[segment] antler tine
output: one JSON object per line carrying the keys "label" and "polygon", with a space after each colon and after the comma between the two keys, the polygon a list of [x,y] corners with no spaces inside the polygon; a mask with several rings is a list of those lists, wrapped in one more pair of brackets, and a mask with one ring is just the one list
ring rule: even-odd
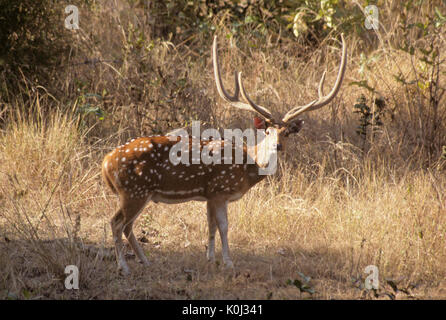
{"label": "antler tine", "polygon": [[[235,91],[233,96],[229,95],[225,89],[222,82],[220,70],[218,61],[217,46],[217,36],[214,36],[213,46],[212,50],[213,56],[214,76],[218,92],[221,97],[232,106],[241,109],[252,111],[259,113],[264,117],[268,119],[272,120],[272,116],[271,112],[267,109],[254,103],[247,95],[243,87],[241,80],[241,73],[237,74],[236,70],[234,74],[235,78]],[[249,104],[241,102],[239,99],[240,88],[242,88],[242,95],[249,103]]]}
{"label": "antler tine", "polygon": [[230,103],[233,102],[237,102],[238,100],[239,90],[239,86],[237,80],[237,71],[234,72],[235,84],[235,91],[234,96],[230,96],[226,90],[224,88],[221,77],[218,60],[217,47],[217,36],[214,36],[213,46],[212,51],[214,71],[214,76],[216,83],[217,89],[219,94],[225,101]]}
{"label": "antler tine", "polygon": [[294,119],[299,115],[303,113],[308,111],[312,111],[320,108],[326,105],[334,99],[338,92],[341,86],[344,76],[346,68],[347,62],[347,50],[343,34],[341,34],[342,44],[342,55],[339,70],[336,81],[332,89],[327,96],[323,96],[323,88],[326,72],[322,76],[319,86],[318,91],[319,98],[313,101],[306,105],[302,106],[298,106],[292,109],[286,113],[282,120],[284,122],[289,122]]}
{"label": "antler tine", "polygon": [[319,99],[323,97],[324,93],[323,95],[323,88],[326,74],[327,70],[325,70],[321,78],[318,89],[318,93]]}

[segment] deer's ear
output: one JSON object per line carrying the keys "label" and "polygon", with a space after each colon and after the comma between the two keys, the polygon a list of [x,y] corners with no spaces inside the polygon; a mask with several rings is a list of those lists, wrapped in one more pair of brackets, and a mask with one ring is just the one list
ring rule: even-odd
{"label": "deer's ear", "polygon": [[254,117],[254,125],[256,129],[266,129],[266,125],[265,120],[259,117]]}
{"label": "deer's ear", "polygon": [[304,124],[304,120],[298,119],[296,120],[295,120],[293,124],[294,124],[294,128],[293,129],[294,133],[298,133],[302,128]]}
{"label": "deer's ear", "polygon": [[286,130],[285,136],[289,136],[290,134],[294,134],[299,132],[302,128],[304,124],[304,120],[298,119],[294,121],[293,121]]}

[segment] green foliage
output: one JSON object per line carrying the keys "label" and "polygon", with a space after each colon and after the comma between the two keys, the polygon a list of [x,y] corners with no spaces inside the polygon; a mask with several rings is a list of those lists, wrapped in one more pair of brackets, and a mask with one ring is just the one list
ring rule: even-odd
{"label": "green foliage", "polygon": [[84,130],[90,127],[98,121],[103,121],[107,115],[101,104],[103,100],[103,95],[92,93],[85,92],[85,88],[86,84],[78,81],[78,89],[79,95],[75,102],[76,110],[75,108],[75,113],[79,118],[79,127]]}
{"label": "green foliage", "polygon": [[225,25],[232,34],[248,34],[258,37],[265,36],[269,34],[279,34],[283,37],[292,38],[296,37],[311,38],[317,37],[319,41],[333,30],[348,31],[362,18],[362,14],[356,7],[339,0],[275,0],[271,1],[261,0],[229,0],[215,1],[201,0],[197,1],[179,0],[169,0],[165,1],[157,0],[148,2],[137,1],[136,5],[144,8],[152,26],[152,36],[172,39],[176,37],[187,38],[198,33],[208,35],[215,29],[214,18],[223,19]]}
{"label": "green foliage", "polygon": [[370,127],[372,128],[372,135],[376,130],[377,128],[383,125],[382,120],[381,121],[384,111],[385,105],[385,101],[380,98],[376,98],[374,102],[375,108],[371,109],[367,104],[367,100],[365,96],[361,94],[361,97],[357,100],[357,104],[354,105],[354,112],[360,114],[359,124],[357,128],[356,133],[363,138],[363,151],[364,149],[365,143],[367,136],[367,128]]}
{"label": "green foliage", "polygon": [[287,285],[293,285],[297,287],[300,291],[301,293],[306,292],[310,294],[310,295],[314,295],[315,291],[311,284],[310,286],[311,277],[307,276],[300,272],[297,272],[299,276],[299,279],[293,279],[295,280],[288,279],[287,281]]}
{"label": "green foliage", "polygon": [[7,0],[0,0],[0,73],[6,72],[7,78],[12,83],[18,80],[22,80],[23,76],[33,81],[43,82],[48,74],[44,72],[46,68],[57,63],[68,49],[71,34],[64,27],[64,4],[59,1],[49,0],[40,0],[42,1],[28,0],[13,1]]}
{"label": "green foliage", "polygon": [[[444,115],[441,111],[441,100],[446,90],[445,84],[440,80],[445,73],[444,68],[444,56],[441,51],[445,44],[444,35],[446,20],[445,15],[438,7],[434,7],[432,11],[423,16],[418,16],[416,20],[406,15],[403,11],[400,15],[401,21],[399,28],[402,36],[397,46],[398,50],[406,53],[410,56],[411,62],[410,72],[401,72],[393,75],[395,80],[406,89],[406,98],[409,103],[407,107],[414,116],[415,126],[419,127],[421,139],[418,139],[422,148],[426,153],[430,162],[441,152],[441,146],[446,142],[444,134]],[[406,9],[410,9],[415,5],[413,1],[409,1],[406,5]]]}

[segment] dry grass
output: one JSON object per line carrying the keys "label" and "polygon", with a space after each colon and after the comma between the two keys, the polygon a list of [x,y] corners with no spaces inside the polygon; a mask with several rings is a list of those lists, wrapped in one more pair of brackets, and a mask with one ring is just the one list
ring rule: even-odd
{"label": "dry grass", "polygon": [[[101,65],[70,68],[60,75],[58,89],[68,96],[79,79],[89,84],[79,94],[108,92],[97,104],[109,112],[104,121],[72,112],[83,100],[55,101],[41,89],[26,93],[32,102],[28,105],[21,100],[3,105],[10,115],[0,134],[0,271],[0,298],[103,299],[296,299],[304,298],[325,299],[395,298],[444,299],[446,295],[446,188],[445,161],[437,152],[427,160],[422,148],[424,127],[416,125],[423,119],[420,106],[425,102],[415,88],[395,82],[393,75],[401,70],[410,76],[413,69],[412,57],[402,55],[384,41],[370,55],[379,54],[379,59],[371,62],[365,74],[360,74],[360,39],[349,38],[351,58],[341,96],[328,108],[306,116],[306,127],[291,143],[281,160],[279,173],[256,186],[243,199],[229,206],[229,242],[236,268],[233,273],[206,262],[207,225],[204,204],[197,202],[175,205],[150,204],[135,224],[135,232],[152,264],[148,269],[139,265],[129,249],[128,260],[133,273],[128,279],[117,274],[109,223],[118,201],[104,188],[99,173],[103,155],[130,136],[143,135],[160,128],[153,120],[171,112],[178,112],[180,123],[197,118],[219,127],[247,127],[246,113],[225,109],[213,88],[208,45],[203,50],[203,59],[189,59],[199,55],[197,47],[185,48],[156,41],[150,54],[134,55],[135,48],[129,48],[126,14],[120,15],[116,8],[99,6],[91,14],[91,24],[111,26],[98,29],[95,34],[79,33],[79,52],[107,60],[111,52],[125,59],[120,66]],[[275,111],[285,111],[289,106],[314,99],[320,74],[328,66],[327,83],[333,83],[339,50],[332,46],[301,57],[290,53],[298,48],[291,44],[283,50],[264,43],[265,52],[249,47],[245,39],[240,39],[240,51],[221,40],[221,61],[227,81],[233,69],[243,70],[247,89],[260,103],[271,105]],[[352,107],[362,92],[371,99],[379,95],[388,98],[388,112],[378,132],[364,143],[355,132],[359,120]],[[377,265],[380,273],[380,288],[375,296],[363,289],[366,265]],[[64,289],[64,267],[73,264],[80,269],[80,290],[72,291]],[[311,277],[308,285],[315,293],[302,292],[288,280],[303,280],[303,276]],[[364,78],[377,89],[375,94],[347,84]],[[446,118],[440,118],[440,133],[446,126]],[[393,291],[389,278],[398,285],[398,292]],[[227,30],[220,28],[221,39]],[[174,80],[186,76],[186,82]],[[444,85],[443,74],[439,84]]]}
{"label": "dry grass", "polygon": [[[371,264],[379,267],[382,292],[392,292],[385,279],[399,279],[401,288],[415,286],[410,295],[419,298],[444,298],[446,213],[443,192],[446,182],[444,176],[437,172],[420,170],[402,175],[380,166],[376,169],[366,162],[361,164],[361,176],[352,174],[324,173],[324,161],[319,165],[319,176],[311,179],[298,167],[293,169],[284,161],[280,179],[272,178],[256,187],[241,200],[230,205],[230,240],[233,258],[237,266],[234,275],[206,263],[204,252],[207,236],[207,225],[204,204],[196,202],[179,205],[149,205],[135,227],[136,233],[153,265],[146,270],[129,255],[133,276],[124,279],[117,273],[112,248],[109,220],[117,205],[116,201],[105,193],[99,175],[99,163],[104,150],[86,145],[74,122],[59,114],[45,124],[26,121],[14,123],[0,137],[2,171],[0,179],[2,211],[0,215],[1,235],[0,247],[2,275],[0,285],[2,297],[37,298],[95,298],[110,299],[119,298],[266,299],[292,299],[310,296],[286,282],[299,278],[299,272],[312,278],[310,283],[315,292],[311,298],[363,298],[364,267]],[[80,268],[81,290],[74,292],[63,289],[64,266],[74,264]],[[400,292],[400,298],[410,297]]]}

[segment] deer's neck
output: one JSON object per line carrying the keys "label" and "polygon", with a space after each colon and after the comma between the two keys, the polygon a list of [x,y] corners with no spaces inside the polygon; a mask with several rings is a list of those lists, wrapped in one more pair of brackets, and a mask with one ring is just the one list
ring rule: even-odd
{"label": "deer's neck", "polygon": [[271,140],[266,138],[253,146],[247,146],[247,152],[249,157],[253,159],[260,168],[265,168],[269,166],[271,161],[277,161],[276,155],[277,155],[272,145]]}

